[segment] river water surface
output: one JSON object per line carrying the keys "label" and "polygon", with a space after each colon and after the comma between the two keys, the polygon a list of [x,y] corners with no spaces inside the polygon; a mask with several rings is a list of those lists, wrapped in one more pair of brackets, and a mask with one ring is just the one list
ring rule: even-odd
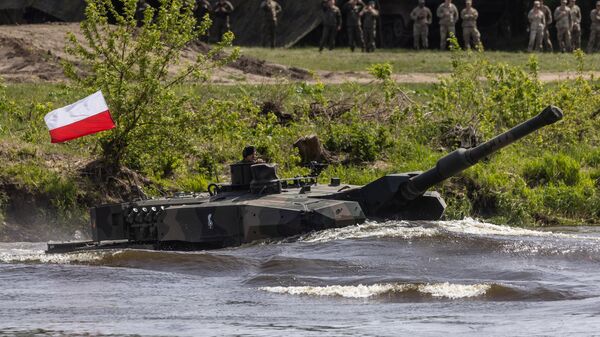
{"label": "river water surface", "polygon": [[410,335],[536,336],[540,335],[577,336],[600,335],[600,229],[585,227],[539,231],[498,226],[467,219],[453,222],[401,222],[369,223],[359,226],[318,232],[290,240],[249,245],[233,249],[192,253],[121,250],[72,254],[44,255],[44,243],[0,243],[0,335],[39,336],[84,335],[207,336],[227,335],[259,336],[387,336]]}

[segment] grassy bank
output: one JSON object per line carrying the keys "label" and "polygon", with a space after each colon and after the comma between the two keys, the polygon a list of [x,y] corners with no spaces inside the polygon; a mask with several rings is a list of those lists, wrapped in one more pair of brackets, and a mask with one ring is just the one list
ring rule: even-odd
{"label": "grassy bank", "polygon": [[[452,71],[452,53],[436,51],[415,51],[403,49],[386,49],[367,54],[358,52],[352,53],[344,48],[339,48],[333,51],[325,51],[321,53],[315,48],[268,49],[243,47],[242,52],[246,55],[252,56],[275,63],[319,71],[363,71],[372,64],[388,62],[392,64],[397,73],[448,73]],[[574,70],[575,64],[572,57],[568,54],[556,53],[541,53],[535,55],[539,58],[540,72],[559,72]],[[512,66],[525,67],[531,54],[523,52],[512,52],[486,51],[485,56],[490,62],[507,64]],[[584,71],[600,71],[600,54],[587,55],[584,65]]]}
{"label": "grassy bank", "polygon": [[[538,113],[549,104],[559,105],[565,110],[566,120],[514,145],[439,187],[449,206],[446,217],[453,219],[469,216],[480,217],[502,224],[521,225],[600,224],[600,135],[597,131],[600,126],[600,82],[584,78],[545,85],[536,79],[543,60],[532,59],[518,67],[494,63],[487,54],[447,53],[453,74],[439,84],[400,86],[391,82],[389,65],[371,67],[375,82],[370,85],[345,84],[335,85],[292,83],[277,85],[243,85],[237,86],[187,85],[177,88],[180,95],[190,95],[193,99],[188,108],[194,122],[194,132],[184,153],[147,148],[128,159],[127,166],[145,178],[143,185],[145,192],[156,195],[175,190],[204,191],[210,181],[227,181],[228,164],[239,159],[241,148],[254,143],[265,160],[278,163],[280,176],[288,177],[308,172],[299,165],[299,158],[292,145],[300,136],[317,134],[335,159],[322,176],[323,182],[336,175],[349,184],[364,184],[385,174],[428,169],[441,157],[467,141],[483,141]],[[0,126],[0,158],[5,163],[0,170],[0,199],[6,224],[0,227],[0,238],[10,238],[13,231],[41,231],[30,224],[43,223],[47,235],[30,235],[23,239],[52,237],[86,226],[86,208],[99,202],[118,201],[132,195],[130,191],[105,191],[86,168],[97,154],[97,135],[60,145],[51,145],[43,121],[44,113],[81,98],[81,94],[62,84],[11,84],[0,90],[0,106],[4,112]],[[567,70],[583,72],[591,60],[580,55],[568,57],[573,65]],[[121,186],[132,185],[125,180]]]}

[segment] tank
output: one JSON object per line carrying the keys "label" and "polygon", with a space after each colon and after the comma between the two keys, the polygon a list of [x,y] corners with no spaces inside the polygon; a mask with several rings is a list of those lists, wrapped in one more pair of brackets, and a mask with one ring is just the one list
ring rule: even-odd
{"label": "tank", "polygon": [[47,252],[52,253],[109,248],[136,248],[166,250],[200,250],[235,246],[255,241],[287,237],[318,230],[362,224],[366,219],[381,220],[438,220],[443,217],[446,205],[440,194],[430,189],[441,182],[460,173],[501,149],[547,125],[555,123],[564,116],[558,107],[549,106],[535,117],[472,149],[459,149],[441,158],[434,167],[426,171],[386,175],[364,186],[343,184],[339,179],[334,178],[327,184],[319,184],[317,178],[320,166],[316,164],[310,176],[281,179],[277,176],[276,165],[263,164],[239,163],[231,165],[232,182],[228,184],[210,184],[208,194],[200,195],[181,194],[168,198],[142,200],[97,206],[91,209],[91,226],[92,240],[83,242],[49,243]]}

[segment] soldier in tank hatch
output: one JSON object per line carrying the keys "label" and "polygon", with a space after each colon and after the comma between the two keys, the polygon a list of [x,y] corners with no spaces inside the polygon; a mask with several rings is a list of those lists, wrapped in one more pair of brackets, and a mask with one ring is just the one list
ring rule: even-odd
{"label": "soldier in tank hatch", "polygon": [[571,51],[572,44],[571,39],[572,20],[571,9],[567,5],[567,0],[561,0],[561,5],[555,9],[554,14],[554,19],[556,23],[557,35],[560,51],[564,53],[564,52]]}
{"label": "soldier in tank hatch", "polygon": [[335,0],[329,0],[323,9],[322,18],[323,28],[322,35],[319,46],[319,51],[322,51],[326,44],[329,50],[333,50],[335,47],[335,41],[337,33],[341,28],[342,22],[341,12],[337,6],[335,6]]}
{"label": "soldier in tank hatch", "polygon": [[244,148],[242,152],[242,156],[243,160],[238,163],[247,164],[264,163],[263,159],[258,158],[257,151],[255,146],[249,145]]}
{"label": "soldier in tank hatch", "polygon": [[571,32],[572,50],[581,49],[581,24],[582,16],[580,7],[576,4],[576,0],[569,0],[569,7],[571,11],[571,24],[572,22]]}
{"label": "soldier in tank hatch", "polygon": [[419,0],[418,5],[410,14],[411,18],[414,21],[413,28],[414,49],[418,50],[422,47],[426,50],[429,46],[428,36],[429,34],[429,26],[432,22],[432,13],[429,8],[425,7],[425,0]]}
{"label": "soldier in tank hatch", "polygon": [[231,2],[226,0],[218,0],[213,7],[213,17],[214,15],[213,25],[215,33],[215,37],[217,41],[221,39],[224,34],[230,30],[230,15],[235,9]]}
{"label": "soldier in tank hatch", "polygon": [[375,51],[376,47],[376,42],[377,20],[379,16],[379,11],[375,7],[375,1],[370,1],[360,14],[362,20],[365,46],[365,50],[367,53]]}
{"label": "soldier in tank hatch", "polygon": [[477,22],[479,15],[477,10],[472,7],[472,0],[466,0],[466,8],[461,11],[464,44],[466,49],[471,49],[471,42],[475,46],[479,46],[481,43],[481,35],[477,27]]}
{"label": "soldier in tank hatch", "polygon": [[535,49],[537,51],[542,51],[542,47],[544,30],[546,26],[545,19],[545,15],[542,9],[541,2],[539,1],[534,1],[534,5],[533,9],[529,12],[528,16],[530,33],[528,51],[531,52]]}
{"label": "soldier in tank hatch", "polygon": [[282,7],[274,0],[265,0],[261,3],[260,8],[263,14],[262,39],[262,43],[263,47],[275,48],[276,40],[276,34],[278,23],[278,14],[282,11]]}
{"label": "soldier in tank hatch", "polygon": [[344,6],[344,12],[346,20],[346,25],[349,45],[352,52],[354,52],[356,46],[360,47],[364,52],[364,45],[363,32],[361,23],[360,14],[365,5],[361,0],[349,0]]}
{"label": "soldier in tank hatch", "polygon": [[598,51],[600,46],[600,1],[597,1],[595,9],[591,11],[590,15],[591,21],[591,25],[590,38],[588,43],[587,52],[592,53]]}
{"label": "soldier in tank hatch", "polygon": [[438,8],[436,14],[440,21],[440,50],[447,50],[447,41],[451,34],[456,35],[455,25],[459,17],[459,13],[457,8],[453,3],[452,5],[452,0],[445,0]]}

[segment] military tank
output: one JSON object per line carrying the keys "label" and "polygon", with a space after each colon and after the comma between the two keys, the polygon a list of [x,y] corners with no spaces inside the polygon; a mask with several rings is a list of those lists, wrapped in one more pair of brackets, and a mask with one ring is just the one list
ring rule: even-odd
{"label": "military tank", "polygon": [[339,179],[334,178],[327,184],[319,184],[316,169],[310,176],[287,179],[278,179],[275,165],[264,164],[240,163],[231,165],[231,184],[210,184],[208,194],[202,195],[179,194],[170,198],[150,199],[98,206],[91,209],[91,226],[92,240],[83,242],[49,243],[47,253],[53,253],[112,248],[133,248],[167,250],[200,250],[235,246],[259,240],[287,237],[318,230],[362,224],[366,219],[385,220],[395,219],[410,220],[438,220],[442,218],[446,205],[440,194],[429,189],[439,183],[467,169],[497,151],[545,126],[559,121],[564,115],[558,107],[549,106],[535,117],[476,147],[469,149],[460,148],[440,159],[434,167],[426,171],[386,175],[364,186],[342,184]]}

